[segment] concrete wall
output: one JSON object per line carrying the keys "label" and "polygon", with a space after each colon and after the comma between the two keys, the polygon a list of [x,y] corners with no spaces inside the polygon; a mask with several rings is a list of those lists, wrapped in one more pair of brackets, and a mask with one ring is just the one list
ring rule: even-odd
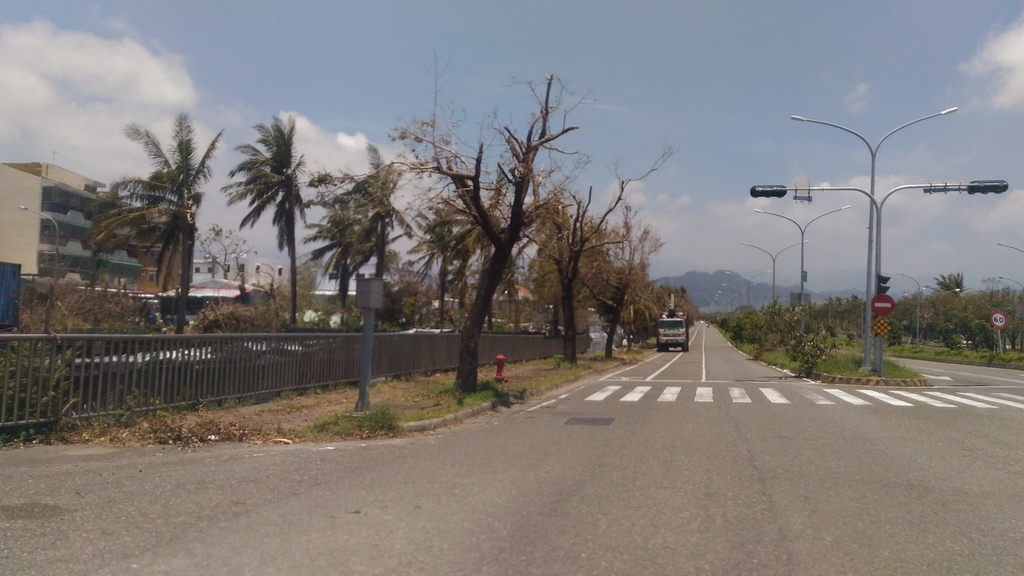
{"label": "concrete wall", "polygon": [[41,217],[34,213],[20,210],[17,206],[22,205],[39,211],[41,205],[41,180],[37,177],[18,169],[0,163],[0,261],[18,263],[22,265],[21,274],[38,274],[38,251],[41,221]]}

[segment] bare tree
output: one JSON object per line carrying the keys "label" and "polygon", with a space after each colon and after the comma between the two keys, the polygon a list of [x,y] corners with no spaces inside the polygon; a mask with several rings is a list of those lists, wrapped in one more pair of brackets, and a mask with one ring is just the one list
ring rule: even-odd
{"label": "bare tree", "polygon": [[[239,278],[241,273],[239,263],[253,247],[248,241],[235,231],[230,229],[226,230],[217,224],[212,224],[205,233],[198,234],[196,241],[196,246],[202,254],[207,254],[217,259],[220,263],[220,270],[224,279],[228,279],[232,269],[235,271],[235,278]],[[231,260],[235,264],[232,268]]]}
{"label": "bare tree", "polygon": [[623,206],[623,216],[621,224],[611,234],[620,238],[620,242],[608,246],[603,258],[597,259],[593,268],[586,277],[585,284],[592,297],[600,304],[602,314],[608,323],[605,358],[611,357],[617,330],[623,320],[623,315],[628,306],[638,309],[648,309],[652,295],[649,267],[650,257],[664,245],[654,230],[640,222],[634,209],[628,203]]}
{"label": "bare tree", "polygon": [[486,142],[480,140],[472,157],[459,152],[454,128],[439,127],[437,109],[427,120],[417,120],[397,132],[396,137],[410,146],[414,155],[410,167],[413,171],[440,177],[445,189],[445,198],[473,221],[483,232],[491,248],[480,273],[475,295],[462,330],[456,384],[460,393],[471,393],[477,390],[478,344],[484,321],[517,244],[523,239],[525,230],[532,226],[547,202],[546,193],[554,167],[538,168],[535,164],[541,152],[561,153],[554,145],[558,139],[579,128],[563,121],[561,126],[552,126],[552,117],[560,108],[564,88],[553,95],[555,77],[548,75],[541,93],[532,84],[528,84],[537,100],[538,108],[530,120],[524,134],[511,126],[495,127],[503,144],[503,153],[492,170],[485,170],[484,163],[488,160]]}
{"label": "bare tree", "polygon": [[559,284],[564,331],[563,336],[563,355],[572,365],[577,362],[575,301],[581,261],[587,253],[621,242],[623,238],[608,233],[608,223],[610,217],[624,201],[629,183],[645,178],[665,164],[675,151],[667,146],[648,170],[638,178],[618,178],[616,192],[601,212],[593,213],[593,188],[585,194],[568,190],[556,195],[558,201],[552,205],[558,208],[550,219],[551,227],[547,242],[542,246],[539,255],[549,260],[556,270]]}

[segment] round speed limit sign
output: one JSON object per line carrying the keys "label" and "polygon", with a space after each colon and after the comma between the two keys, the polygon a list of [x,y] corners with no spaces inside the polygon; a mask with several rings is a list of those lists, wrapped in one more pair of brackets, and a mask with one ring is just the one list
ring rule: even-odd
{"label": "round speed limit sign", "polygon": [[1000,330],[1004,329],[1007,323],[1007,320],[1005,316],[1002,312],[997,310],[992,312],[990,316],[990,325],[995,329]]}

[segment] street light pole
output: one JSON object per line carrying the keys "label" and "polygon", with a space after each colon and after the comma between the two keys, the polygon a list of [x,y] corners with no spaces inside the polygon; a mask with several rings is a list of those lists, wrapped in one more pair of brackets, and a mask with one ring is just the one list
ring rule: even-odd
{"label": "street light pole", "polygon": [[776,298],[775,294],[776,280],[776,259],[782,252],[793,247],[800,246],[806,242],[804,241],[787,246],[781,249],[773,255],[771,252],[759,246],[745,242],[741,242],[741,244],[760,250],[765,253],[772,259],[772,301],[773,304]]}
{"label": "street light pole", "polygon": [[804,288],[806,272],[805,271],[804,249],[803,245],[806,229],[816,220],[830,214],[848,209],[852,205],[847,205],[840,208],[825,212],[812,219],[802,226],[793,219],[778,213],[763,210],[755,208],[755,212],[776,216],[792,222],[797,227],[800,232],[801,242],[800,281],[800,305],[804,305]]}
{"label": "street light pole", "polygon": [[749,279],[744,278],[741,276],[747,283],[746,291],[747,299],[747,304],[748,308],[751,305],[750,300],[750,288],[753,281],[755,279],[759,276],[772,271],[770,269],[758,273],[753,276]]}
{"label": "street light pole", "polygon": [[[824,121],[806,118],[798,115],[791,115],[792,120],[824,125],[839,129],[855,136],[865,144],[870,154],[870,197],[874,199],[876,175],[876,159],[878,149],[885,140],[897,132],[912,125],[935,117],[949,114],[958,110],[957,106],[910,121],[890,131],[881,138],[876,145],[872,146],[868,140],[858,132],[841,125]],[[869,366],[869,357],[871,353],[871,309],[870,300],[873,295],[872,266],[873,255],[877,256],[877,250],[873,250],[873,234],[875,210],[873,205],[869,210],[868,234],[867,276],[866,281],[864,319],[864,357],[862,365],[862,370],[867,370]]]}
{"label": "street light pole", "polygon": [[916,301],[916,342],[919,347],[921,344],[920,317],[920,306],[922,293],[920,283],[914,278],[908,275],[897,272],[893,273],[913,280],[917,286]]}
{"label": "street light pole", "polygon": [[48,299],[44,314],[44,325],[43,330],[45,334],[49,332],[52,307],[55,298],[56,284],[59,272],[60,264],[59,250],[60,240],[60,232],[58,223],[54,218],[42,212],[27,207],[23,205],[19,205],[19,209],[23,211],[27,211],[48,219],[53,223],[55,230],[54,253],[54,261],[52,271],[51,269],[52,276]]}

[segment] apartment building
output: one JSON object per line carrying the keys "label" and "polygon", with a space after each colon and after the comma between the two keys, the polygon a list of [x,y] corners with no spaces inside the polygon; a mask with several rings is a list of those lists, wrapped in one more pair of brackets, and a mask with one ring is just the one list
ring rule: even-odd
{"label": "apartment building", "polygon": [[88,241],[92,220],[92,205],[104,184],[55,165],[37,162],[33,163],[0,163],[0,261],[22,264],[22,275],[61,276],[70,280],[88,281],[131,290],[137,289],[143,268],[138,259],[125,250],[95,258]]}

